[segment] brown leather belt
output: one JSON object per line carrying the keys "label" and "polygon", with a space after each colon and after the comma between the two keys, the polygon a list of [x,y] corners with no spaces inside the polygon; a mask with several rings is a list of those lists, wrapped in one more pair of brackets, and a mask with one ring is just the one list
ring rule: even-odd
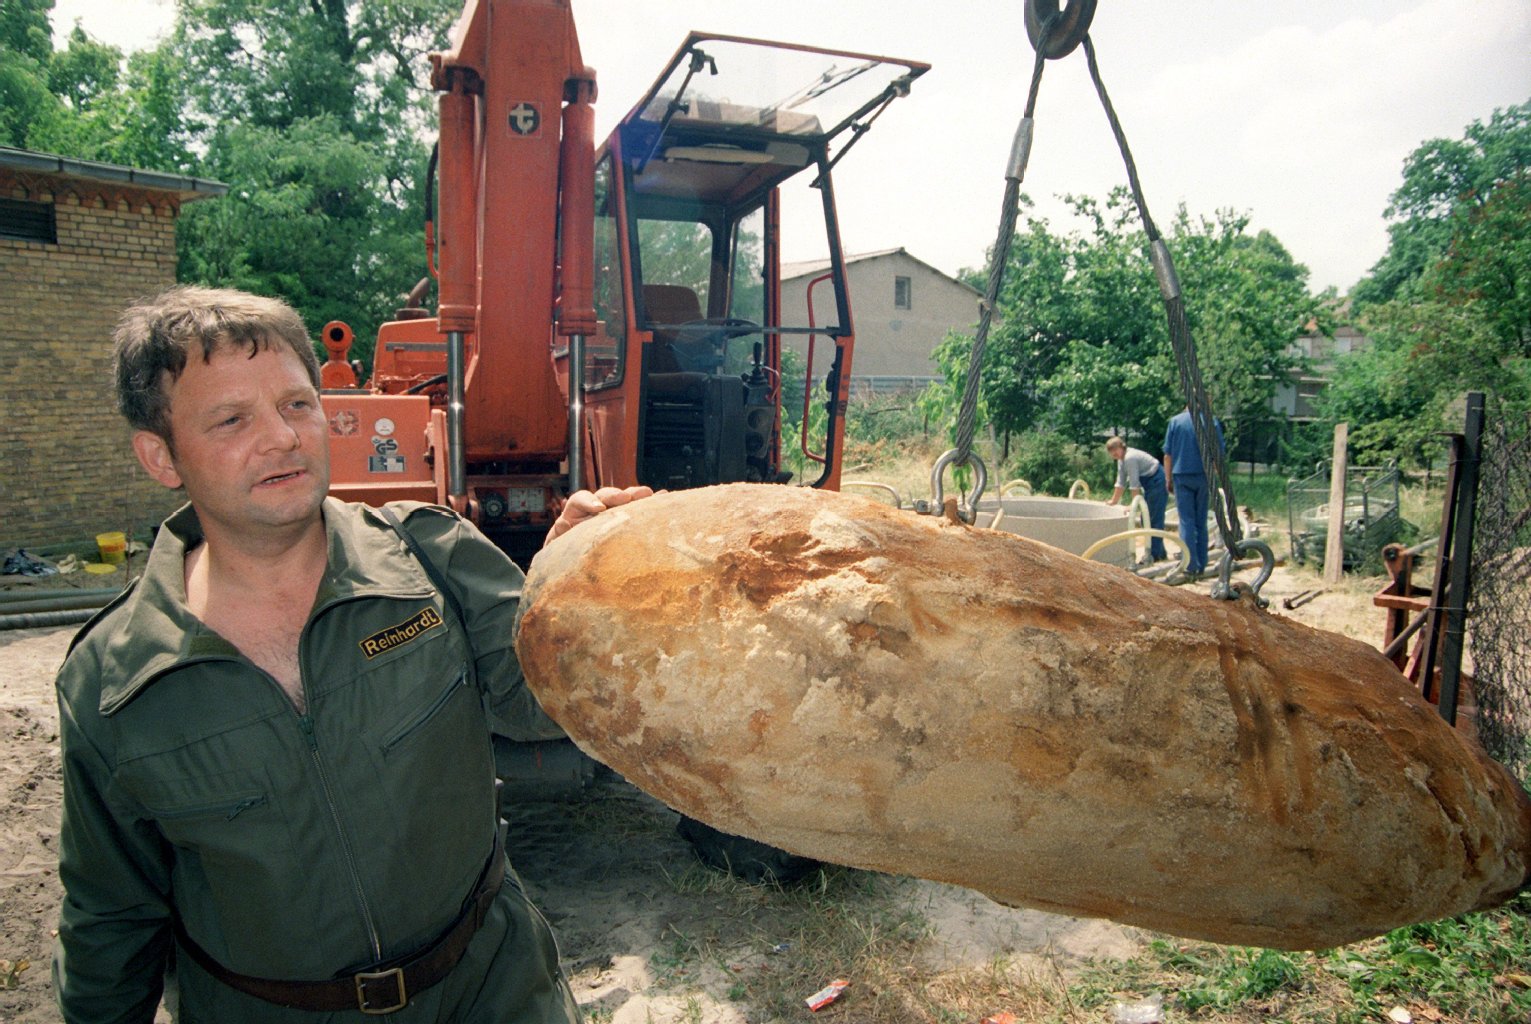
{"label": "brown leather belt", "polygon": [[190,938],[177,915],[173,925],[178,942],[194,962],[226,986],[282,1007],[330,1012],[357,1009],[366,1014],[387,1014],[403,1009],[412,997],[440,982],[458,963],[484,919],[499,890],[505,874],[503,840],[497,828],[493,853],[456,920],[435,940],[414,953],[377,964],[364,971],[325,981],[284,981],[243,975],[225,968]]}

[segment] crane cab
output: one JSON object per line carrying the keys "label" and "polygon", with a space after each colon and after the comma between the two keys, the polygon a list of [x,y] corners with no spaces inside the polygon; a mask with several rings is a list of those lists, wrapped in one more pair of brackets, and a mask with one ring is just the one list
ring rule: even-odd
{"label": "crane cab", "polygon": [[[594,178],[594,307],[602,330],[586,344],[584,382],[591,473],[597,483],[674,489],[735,481],[786,482],[793,476],[782,464],[783,337],[793,334],[825,338],[827,433],[814,444],[823,467],[815,485],[837,485],[845,398],[854,340],[831,178],[832,146],[852,144],[868,122],[927,68],[915,62],[693,32],[678,49],[654,85],[623,119],[597,155]],[[818,322],[783,322],[780,279],[783,188],[791,185],[804,194],[798,204],[817,216],[816,237],[798,245],[828,255],[832,287],[817,297]]]}

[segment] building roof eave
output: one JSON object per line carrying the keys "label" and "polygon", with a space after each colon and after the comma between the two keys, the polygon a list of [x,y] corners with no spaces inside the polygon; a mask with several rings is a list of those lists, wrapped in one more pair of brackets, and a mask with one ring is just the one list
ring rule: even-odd
{"label": "building roof eave", "polygon": [[99,162],[82,160],[9,147],[0,146],[0,168],[24,172],[50,174],[175,193],[184,201],[223,195],[229,191],[229,185],[216,181]]}
{"label": "building roof eave", "polygon": [[[927,262],[912,255],[902,246],[865,253],[844,255],[844,262],[847,267],[860,263],[891,256],[901,255],[936,275],[953,283],[981,298],[983,293],[957,278],[947,274]],[[831,265],[827,258],[807,261],[785,262],[782,266],[782,281],[796,280],[823,272]]]}

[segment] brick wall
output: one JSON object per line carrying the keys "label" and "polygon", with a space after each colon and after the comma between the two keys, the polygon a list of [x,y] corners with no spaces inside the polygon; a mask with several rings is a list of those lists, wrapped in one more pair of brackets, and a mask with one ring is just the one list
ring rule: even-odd
{"label": "brick wall", "polygon": [[104,184],[62,175],[21,174],[0,169],[0,196],[55,204],[58,245],[0,238],[0,374],[6,398],[0,409],[0,550],[91,540],[97,533],[116,529],[142,536],[180,503],[180,497],[145,476],[129,448],[127,428],[115,408],[110,378],[111,332],[124,306],[175,284],[174,226],[179,204],[177,194]]}

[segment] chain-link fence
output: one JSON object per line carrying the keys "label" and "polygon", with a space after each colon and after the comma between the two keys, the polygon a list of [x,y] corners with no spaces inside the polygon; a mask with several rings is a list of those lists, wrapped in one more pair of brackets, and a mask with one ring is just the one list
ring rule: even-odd
{"label": "chain-link fence", "polygon": [[1478,501],[1474,535],[1469,640],[1476,681],[1480,735],[1486,750],[1523,780],[1531,784],[1531,416],[1504,418],[1491,415],[1484,429]]}

